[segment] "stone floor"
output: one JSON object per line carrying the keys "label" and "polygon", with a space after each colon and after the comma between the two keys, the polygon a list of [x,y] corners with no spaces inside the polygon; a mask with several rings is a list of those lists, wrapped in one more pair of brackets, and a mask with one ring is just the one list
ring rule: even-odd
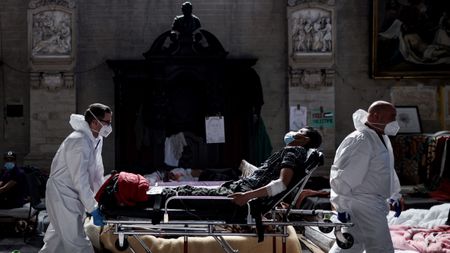
{"label": "stone floor", "polygon": [[14,250],[17,250],[21,252],[19,253],[37,253],[42,246],[43,244],[43,237],[41,236],[36,236],[32,238],[27,239],[27,240],[26,244],[23,237],[19,237],[15,237],[5,238],[1,238],[0,241],[0,253],[10,253]]}

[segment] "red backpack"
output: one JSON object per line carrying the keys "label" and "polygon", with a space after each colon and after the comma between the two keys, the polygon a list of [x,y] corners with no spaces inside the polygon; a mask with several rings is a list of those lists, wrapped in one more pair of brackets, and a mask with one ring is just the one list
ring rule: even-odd
{"label": "red backpack", "polygon": [[133,206],[140,202],[144,202],[148,200],[148,195],[146,194],[148,190],[150,185],[148,181],[141,175],[132,173],[125,172],[121,172],[112,174],[103,184],[96,194],[95,198],[100,205],[105,205],[112,206],[110,205],[127,206]]}

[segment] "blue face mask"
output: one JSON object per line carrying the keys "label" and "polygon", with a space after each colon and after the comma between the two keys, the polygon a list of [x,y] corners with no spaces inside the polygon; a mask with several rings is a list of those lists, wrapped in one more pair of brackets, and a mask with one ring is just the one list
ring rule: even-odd
{"label": "blue face mask", "polygon": [[284,141],[286,145],[287,145],[294,141],[295,139],[294,137],[296,133],[290,132],[288,132],[284,137]]}
{"label": "blue face mask", "polygon": [[4,168],[8,170],[10,170],[14,168],[15,167],[15,163],[13,162],[7,162],[4,164]]}

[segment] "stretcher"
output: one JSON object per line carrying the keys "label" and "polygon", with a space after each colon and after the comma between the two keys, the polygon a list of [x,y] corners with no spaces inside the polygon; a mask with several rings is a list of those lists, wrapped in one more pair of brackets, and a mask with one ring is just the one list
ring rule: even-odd
{"label": "stretcher", "polygon": [[[105,209],[101,207],[106,217],[105,223],[111,226],[114,234],[118,236],[115,245],[118,250],[124,250],[130,247],[126,239],[130,236],[134,237],[148,253],[150,249],[138,236],[146,235],[161,236],[165,237],[180,236],[184,237],[184,252],[187,253],[188,249],[187,244],[190,237],[212,236],[226,253],[237,253],[225,239],[224,236],[258,237],[258,241],[262,241],[266,237],[282,237],[282,252],[286,253],[286,239],[289,235],[287,230],[288,226],[300,227],[311,226],[318,226],[321,232],[327,233],[334,232],[338,246],[345,249],[350,248],[353,244],[353,236],[345,231],[353,223],[332,222],[331,216],[336,215],[335,211],[325,210],[304,210],[295,208],[295,204],[310,177],[318,166],[323,164],[323,153],[310,149],[306,163],[305,176],[290,188],[268,200],[253,199],[241,208],[231,202],[231,198],[224,196],[172,196],[167,198],[161,197],[159,189],[170,186],[154,186],[148,191],[151,201],[145,207]],[[239,227],[244,229],[237,231],[228,229],[230,227]],[[286,199],[291,199],[287,204],[281,205]],[[306,216],[314,217],[305,221]],[[260,207],[264,204],[264,208]]]}

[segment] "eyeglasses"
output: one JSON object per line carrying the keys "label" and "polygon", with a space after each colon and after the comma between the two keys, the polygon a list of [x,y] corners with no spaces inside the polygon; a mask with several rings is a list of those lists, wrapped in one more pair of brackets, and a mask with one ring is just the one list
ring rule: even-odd
{"label": "eyeglasses", "polygon": [[99,121],[103,122],[104,123],[108,126],[111,125],[112,122],[111,121],[107,121],[99,119]]}

